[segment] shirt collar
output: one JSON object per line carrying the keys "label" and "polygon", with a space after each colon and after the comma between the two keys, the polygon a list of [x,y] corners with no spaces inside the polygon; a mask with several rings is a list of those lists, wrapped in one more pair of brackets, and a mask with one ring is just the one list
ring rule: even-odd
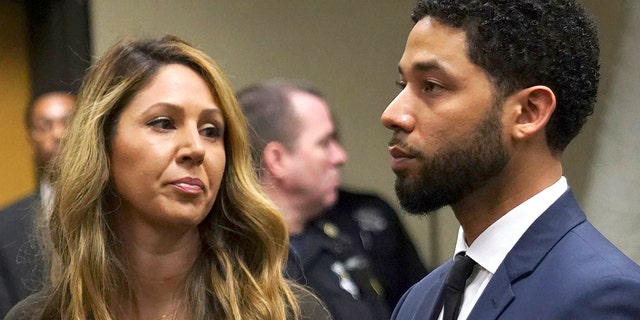
{"label": "shirt collar", "polygon": [[470,257],[486,270],[493,274],[509,252],[534,221],[564,193],[569,188],[565,177],[561,177],[558,181],[522,203],[510,211],[491,225],[483,232],[479,236],[469,247],[465,242],[462,227],[459,228],[455,251],[455,254],[466,250],[468,256]]}

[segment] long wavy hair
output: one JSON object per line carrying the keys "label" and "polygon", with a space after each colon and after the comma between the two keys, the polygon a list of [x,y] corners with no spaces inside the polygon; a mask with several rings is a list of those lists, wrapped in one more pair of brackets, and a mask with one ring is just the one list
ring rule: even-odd
{"label": "long wavy hair", "polygon": [[187,305],[184,311],[187,319],[298,319],[299,308],[290,283],[283,278],[282,269],[286,259],[288,244],[287,230],[279,212],[262,192],[252,169],[246,123],[227,78],[212,59],[202,52],[172,35],[160,38],[121,42],[110,49],[89,71],[82,85],[61,152],[51,172],[56,195],[46,235],[50,246],[51,270],[47,301],[43,308],[42,319],[117,319],[123,316],[119,303],[136,300],[128,278],[130,274],[126,264],[115,248],[118,241],[109,224],[108,214],[117,204],[117,193],[111,180],[110,144],[120,113],[136,93],[152,80],[160,67],[169,64],[180,64],[191,68],[205,80],[223,114],[226,123],[224,137],[226,164],[220,189],[210,212],[199,226],[201,237],[201,251],[185,280],[183,287]]}

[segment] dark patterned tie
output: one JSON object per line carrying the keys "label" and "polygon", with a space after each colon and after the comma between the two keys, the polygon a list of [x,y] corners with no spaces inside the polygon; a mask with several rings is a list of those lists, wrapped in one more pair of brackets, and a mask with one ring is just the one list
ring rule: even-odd
{"label": "dark patterned tie", "polygon": [[456,255],[452,266],[445,281],[443,292],[444,309],[443,320],[453,320],[457,319],[459,313],[467,279],[470,275],[476,263],[474,260],[466,256],[465,252],[461,252]]}

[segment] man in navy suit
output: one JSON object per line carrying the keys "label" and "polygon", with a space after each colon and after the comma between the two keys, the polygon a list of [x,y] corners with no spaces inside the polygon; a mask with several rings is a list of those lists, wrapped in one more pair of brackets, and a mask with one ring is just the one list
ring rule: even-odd
{"label": "man in navy suit", "polygon": [[[470,276],[461,280],[462,306],[449,319],[640,319],[640,267],[624,255],[589,223],[562,175],[561,155],[593,111],[599,78],[598,43],[596,28],[584,9],[573,0],[420,0],[411,14],[415,24],[408,37],[404,53],[399,63],[401,91],[382,114],[381,121],[393,133],[389,146],[392,168],[397,177],[395,189],[402,206],[411,213],[422,214],[450,205],[461,226],[455,251],[476,264],[470,269]],[[445,299],[443,287],[453,265],[450,260],[408,290],[395,308],[392,319],[442,319]]]}
{"label": "man in navy suit", "polygon": [[67,121],[71,114],[75,98],[70,93],[54,91],[39,96],[32,100],[25,110],[25,123],[28,134],[28,140],[33,152],[38,180],[38,190],[20,199],[0,210],[0,319],[18,302],[41,288],[44,265],[36,238],[36,220],[43,203],[52,201],[51,188],[50,184],[46,178],[45,169],[59,150],[62,137],[66,131]]}

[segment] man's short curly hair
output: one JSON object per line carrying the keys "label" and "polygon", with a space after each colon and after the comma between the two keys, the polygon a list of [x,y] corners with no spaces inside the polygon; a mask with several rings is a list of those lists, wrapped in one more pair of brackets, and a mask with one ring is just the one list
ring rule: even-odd
{"label": "man's short curly hair", "polygon": [[556,109],[545,129],[547,141],[551,151],[557,154],[561,153],[576,135],[592,113],[596,98],[599,79],[599,47],[596,27],[584,8],[573,0],[418,0],[411,17],[416,23],[427,15],[448,26],[462,29],[466,32],[468,55],[471,61],[482,68],[492,81],[499,95],[503,98],[518,90],[537,85],[547,86],[555,93],[557,102]]}

